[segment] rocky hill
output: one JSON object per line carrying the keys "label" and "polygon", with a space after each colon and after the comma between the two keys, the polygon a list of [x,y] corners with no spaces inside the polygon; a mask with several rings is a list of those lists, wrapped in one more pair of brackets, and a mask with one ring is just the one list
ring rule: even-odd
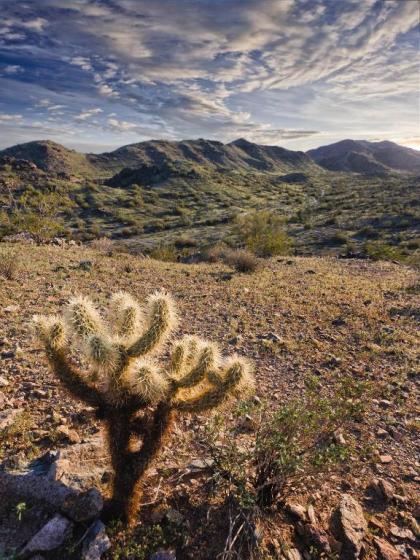
{"label": "rocky hill", "polygon": [[329,145],[310,150],[307,153],[313,160],[326,169],[334,171],[342,171],[371,174],[383,174],[387,172],[394,171],[413,173],[420,173],[420,152],[397,144],[389,141],[374,142],[350,140],[344,140],[339,142]]}

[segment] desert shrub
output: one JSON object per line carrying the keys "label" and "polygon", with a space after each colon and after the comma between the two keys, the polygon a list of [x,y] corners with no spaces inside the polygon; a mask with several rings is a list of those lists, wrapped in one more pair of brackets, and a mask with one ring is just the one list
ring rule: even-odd
{"label": "desert shrub", "polygon": [[215,477],[222,486],[228,483],[232,498],[240,506],[266,508],[285,500],[290,490],[297,482],[342,462],[347,458],[351,449],[350,440],[343,439],[353,424],[360,422],[365,414],[371,387],[367,382],[356,380],[351,376],[342,375],[331,394],[323,387],[317,377],[307,378],[305,391],[299,396],[273,410],[272,405],[262,405],[240,402],[236,409],[236,416],[241,419],[246,412],[253,420],[253,438],[248,448],[238,451],[238,428],[242,421],[234,428],[226,426],[222,415],[216,414],[208,424],[204,443],[215,464]]}
{"label": "desert shrub", "polygon": [[150,250],[148,254],[152,258],[156,260],[170,262],[176,262],[178,259],[178,253],[173,245],[164,245],[162,244]]}
{"label": "desert shrub", "polygon": [[[150,355],[159,351],[176,325],[176,309],[172,298],[164,292],[157,292],[150,296],[143,312],[135,299],[125,292],[119,292],[112,297],[108,315],[113,324],[107,325],[91,301],[84,297],[77,297],[71,300],[63,316],[39,316],[34,319],[36,331],[43,344],[52,370],[67,390],[74,398],[95,409],[96,417],[104,421],[113,471],[112,496],[108,510],[110,516],[121,518],[130,524],[135,523],[140,504],[141,480],[167,439],[176,416],[181,413],[201,413],[218,407],[234,396],[238,397],[252,389],[253,379],[247,362],[236,355],[222,361],[217,346],[193,336],[185,336],[173,344],[168,362],[158,367],[156,361],[150,360]],[[82,352],[85,363],[90,364],[85,371],[81,370],[74,358]]]}
{"label": "desert shrub", "polygon": [[189,248],[193,248],[198,246],[198,244],[196,240],[190,237],[188,237],[184,236],[177,239],[176,239],[174,244],[177,249]]}
{"label": "desert shrub", "polygon": [[20,267],[20,263],[19,259],[16,254],[12,252],[0,251],[0,276],[8,280],[14,280],[18,275]]}
{"label": "desert shrub", "polygon": [[206,248],[202,253],[202,260],[206,262],[213,263],[223,261],[227,251],[229,249],[223,245],[216,245],[211,247]]}
{"label": "desert shrub", "polygon": [[233,231],[244,244],[246,248],[259,256],[266,257],[276,255],[289,254],[291,246],[291,240],[284,229],[284,219],[273,212],[263,211],[258,211],[253,213],[242,215],[236,218]]}
{"label": "desert shrub", "polygon": [[364,253],[372,259],[375,260],[393,260],[397,261],[402,260],[403,256],[398,248],[381,241],[372,241],[364,243],[363,248]]}
{"label": "desert shrub", "polygon": [[114,249],[114,242],[110,239],[104,236],[99,238],[92,241],[91,244],[92,248],[109,256],[113,255]]}
{"label": "desert shrub", "polygon": [[256,271],[259,265],[259,260],[254,254],[246,250],[239,249],[235,250],[230,250],[225,252],[223,260],[230,266],[239,272],[252,272]]}

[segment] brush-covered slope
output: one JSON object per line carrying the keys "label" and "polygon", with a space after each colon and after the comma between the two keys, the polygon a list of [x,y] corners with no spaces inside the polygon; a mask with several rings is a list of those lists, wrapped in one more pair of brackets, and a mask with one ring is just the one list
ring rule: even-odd
{"label": "brush-covered slope", "polygon": [[252,143],[241,138],[227,145],[217,141],[199,139],[197,140],[187,140],[178,142],[153,140],[124,146],[112,152],[96,155],[92,154],[88,156],[90,162],[98,168],[119,171],[124,167],[135,168],[144,164],[157,166],[183,163],[207,168],[213,170],[257,170],[271,172],[291,172],[297,170],[317,170],[317,165],[303,152],[297,152],[274,146],[265,146]]}
{"label": "brush-covered slope", "polygon": [[310,150],[306,153],[321,166],[329,170],[338,171],[345,171],[372,174],[383,173],[391,171],[396,171],[412,173],[420,173],[420,152],[394,143],[389,141],[375,142],[348,140],[345,140],[329,145]]}
{"label": "brush-covered slope", "polygon": [[0,159],[7,157],[27,161],[33,164],[42,171],[54,176],[77,176],[90,175],[95,171],[93,167],[90,163],[86,155],[67,148],[57,143],[47,140],[41,140],[15,145],[0,152]]}

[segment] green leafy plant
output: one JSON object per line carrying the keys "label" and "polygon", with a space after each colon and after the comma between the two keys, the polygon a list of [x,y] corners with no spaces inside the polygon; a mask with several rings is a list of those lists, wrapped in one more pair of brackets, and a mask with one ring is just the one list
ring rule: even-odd
{"label": "green leafy plant", "polygon": [[[146,471],[163,446],[176,414],[202,412],[218,407],[231,396],[238,396],[252,387],[253,378],[247,361],[237,356],[222,360],[216,345],[192,336],[186,336],[173,344],[169,363],[165,369],[160,369],[150,356],[159,351],[176,324],[175,304],[170,296],[163,292],[158,292],[149,297],[144,311],[128,293],[120,292],[112,296],[109,314],[113,327],[106,323],[90,300],[84,297],[77,297],[71,300],[63,316],[37,316],[34,321],[38,335],[43,342],[49,362],[54,372],[72,396],[95,409],[97,415],[105,424],[114,474],[109,512],[114,517],[122,519],[130,524],[135,522],[140,503],[140,482]],[[86,371],[77,366],[71,355],[76,350],[80,356],[80,349]]]}
{"label": "green leafy plant", "polygon": [[289,254],[291,246],[291,241],[284,229],[284,219],[273,212],[265,211],[258,211],[237,217],[233,228],[234,234],[238,236],[249,250],[262,257],[267,257],[275,255]]}
{"label": "green leafy plant", "polygon": [[25,502],[21,502],[17,504],[15,508],[16,515],[19,521],[22,521],[24,515],[27,509],[27,505]]}

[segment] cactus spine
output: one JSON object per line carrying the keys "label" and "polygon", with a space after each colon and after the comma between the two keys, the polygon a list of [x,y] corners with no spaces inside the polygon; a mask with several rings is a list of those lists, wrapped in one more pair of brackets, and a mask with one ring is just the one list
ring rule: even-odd
{"label": "cactus spine", "polygon": [[[114,475],[109,511],[112,516],[119,517],[131,524],[135,523],[140,503],[140,482],[147,469],[162,447],[176,413],[199,413],[221,405],[232,395],[237,397],[253,388],[253,379],[249,364],[241,358],[234,356],[223,362],[216,345],[192,336],[187,336],[174,343],[167,368],[159,368],[151,358],[161,347],[176,325],[176,311],[172,298],[164,292],[157,292],[148,299],[144,311],[129,294],[120,291],[111,298],[109,327],[89,299],[80,296],[71,300],[63,316],[38,316],[34,318],[37,335],[43,344],[51,367],[66,389],[76,398],[95,408],[96,414],[105,423]],[[75,348],[82,353],[82,361],[88,364],[85,372],[76,366],[72,357]],[[132,445],[136,439],[139,445]]]}

